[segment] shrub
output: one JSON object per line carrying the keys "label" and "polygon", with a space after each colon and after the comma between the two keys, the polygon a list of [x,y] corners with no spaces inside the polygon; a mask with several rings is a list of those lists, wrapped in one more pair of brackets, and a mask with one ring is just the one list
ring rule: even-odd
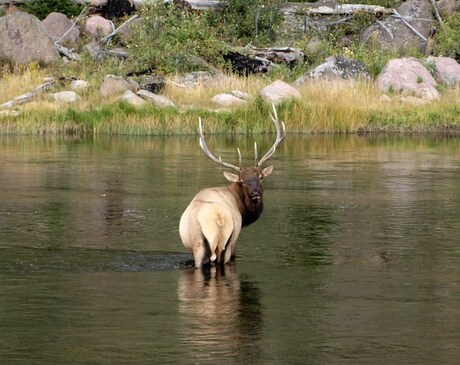
{"label": "shrub", "polygon": [[274,40],[276,28],[281,24],[282,16],[279,8],[280,0],[223,0],[224,6],[208,13],[208,22],[218,33],[221,38],[230,43],[238,43],[241,45],[252,43],[256,45],[263,45]]}
{"label": "shrub", "polygon": [[435,42],[434,49],[436,54],[440,56],[445,56],[454,58],[458,61],[460,61],[460,12],[456,12],[449,18],[444,22],[444,27],[437,29],[435,36]]}
{"label": "shrub", "polygon": [[141,8],[142,23],[128,45],[132,55],[132,61],[135,71],[154,69],[158,73],[172,73],[208,69],[223,63],[222,53],[226,45],[216,37],[216,33],[210,29],[203,14],[198,14],[182,10],[172,4],[166,5],[161,2]]}
{"label": "shrub", "polygon": [[37,1],[25,3],[22,7],[25,11],[37,17],[41,20],[47,17],[50,13],[55,12],[63,13],[69,17],[76,16],[84,9],[84,5],[75,3],[71,0],[35,0]]}

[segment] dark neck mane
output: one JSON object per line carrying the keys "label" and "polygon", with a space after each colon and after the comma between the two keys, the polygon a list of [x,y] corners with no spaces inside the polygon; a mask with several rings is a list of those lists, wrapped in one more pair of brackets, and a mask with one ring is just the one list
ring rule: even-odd
{"label": "dark neck mane", "polygon": [[246,226],[251,224],[255,222],[259,218],[262,213],[263,209],[263,202],[262,197],[258,201],[250,198],[245,195],[242,187],[240,183],[233,183],[228,186],[229,189],[237,201],[238,207],[242,217],[242,226]]}

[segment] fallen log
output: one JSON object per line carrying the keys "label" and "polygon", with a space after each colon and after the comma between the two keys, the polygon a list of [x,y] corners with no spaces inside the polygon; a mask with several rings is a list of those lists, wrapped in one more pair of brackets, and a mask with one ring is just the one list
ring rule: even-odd
{"label": "fallen log", "polygon": [[320,15],[350,15],[364,12],[376,15],[381,14],[392,14],[392,10],[381,6],[375,5],[353,4],[344,4],[340,5],[335,6],[337,7],[320,6],[316,8],[311,8],[307,10],[307,14]]}
{"label": "fallen log", "polygon": [[7,102],[0,105],[0,109],[3,109],[10,108],[16,105],[25,103],[31,100],[35,95],[48,91],[55,85],[56,81],[55,79],[52,79],[36,87],[36,88],[29,92],[21,95]]}

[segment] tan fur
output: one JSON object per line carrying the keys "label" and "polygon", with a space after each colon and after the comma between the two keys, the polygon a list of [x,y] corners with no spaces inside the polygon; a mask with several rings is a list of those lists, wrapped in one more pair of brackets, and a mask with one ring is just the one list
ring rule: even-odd
{"label": "tan fur", "polygon": [[[195,197],[189,205],[183,214],[180,221],[179,230],[182,241],[185,247],[193,253],[196,268],[208,263],[206,257],[206,247],[203,237],[205,237],[209,245],[211,251],[210,262],[221,262],[225,263],[229,262],[235,251],[236,241],[241,230],[242,221],[235,198],[225,186],[221,188],[210,188],[201,190]],[[221,255],[225,250],[225,256],[223,259]]]}

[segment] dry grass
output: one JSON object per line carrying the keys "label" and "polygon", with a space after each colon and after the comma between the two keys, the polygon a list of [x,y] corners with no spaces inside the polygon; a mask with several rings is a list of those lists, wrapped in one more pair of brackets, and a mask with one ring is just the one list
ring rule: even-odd
{"label": "dry grass", "polygon": [[[258,99],[258,91],[273,81],[266,77],[241,78],[234,76],[224,76],[201,83],[192,88],[181,85],[179,77],[171,77],[163,94],[168,97],[176,104],[177,108],[157,108],[150,106],[135,108],[113,98],[103,98],[99,96],[99,82],[95,81],[88,90],[80,91],[81,101],[71,105],[57,103],[44,94],[36,96],[32,102],[18,106],[19,116],[0,115],[0,133],[33,133],[156,134],[185,134],[196,133],[196,123],[199,115],[205,119],[206,130],[211,133],[258,133],[266,131],[270,106]],[[375,89],[372,83],[336,81],[311,81],[300,89],[302,100],[283,103],[278,106],[280,116],[286,123],[290,133],[351,133],[359,131],[392,130],[433,130],[445,128],[458,129],[460,124],[457,116],[460,111],[459,88],[446,90],[441,101],[419,106],[404,104],[396,97],[390,102],[383,102],[379,91]],[[32,65],[23,70],[4,70],[0,83],[0,104],[31,90],[43,82],[46,72]],[[213,95],[238,89],[253,96],[247,105],[228,109],[218,109],[210,102]],[[52,91],[67,90],[66,85]]]}

